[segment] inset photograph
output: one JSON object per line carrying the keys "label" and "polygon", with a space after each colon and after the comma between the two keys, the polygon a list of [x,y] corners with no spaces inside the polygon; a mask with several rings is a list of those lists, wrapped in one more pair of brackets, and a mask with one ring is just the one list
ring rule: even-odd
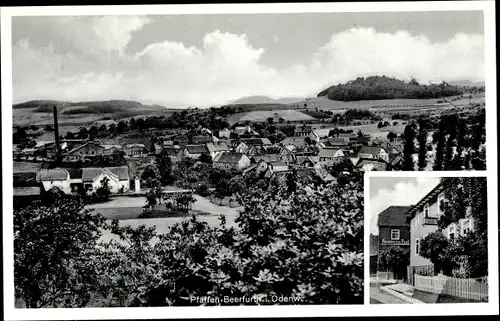
{"label": "inset photograph", "polygon": [[472,177],[370,177],[368,195],[370,222],[370,304],[400,304],[488,302],[487,203],[487,186],[486,177]]}

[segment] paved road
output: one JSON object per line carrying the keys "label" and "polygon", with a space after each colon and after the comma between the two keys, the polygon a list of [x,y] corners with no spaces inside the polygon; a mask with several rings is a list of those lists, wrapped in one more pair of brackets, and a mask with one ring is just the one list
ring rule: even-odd
{"label": "paved road", "polygon": [[370,304],[403,304],[408,303],[400,299],[380,290],[380,287],[377,285],[371,285],[370,288]]}

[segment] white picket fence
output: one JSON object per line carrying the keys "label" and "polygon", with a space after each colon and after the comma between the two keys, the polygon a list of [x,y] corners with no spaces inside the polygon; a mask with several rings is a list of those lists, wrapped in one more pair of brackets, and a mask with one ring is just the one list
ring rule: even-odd
{"label": "white picket fence", "polygon": [[488,301],[488,276],[476,279],[464,279],[449,277],[444,275],[432,276],[424,276],[416,274],[415,277],[415,283],[414,287],[419,290],[427,292],[441,294],[450,296],[479,301]]}

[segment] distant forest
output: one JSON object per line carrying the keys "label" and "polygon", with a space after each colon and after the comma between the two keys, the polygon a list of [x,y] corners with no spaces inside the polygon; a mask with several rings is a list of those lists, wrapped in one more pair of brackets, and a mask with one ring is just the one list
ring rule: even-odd
{"label": "distant forest", "polygon": [[411,99],[418,99],[439,98],[460,95],[465,93],[464,87],[453,86],[445,82],[438,84],[425,85],[419,84],[417,80],[413,79],[407,82],[394,78],[383,76],[372,76],[366,78],[360,77],[355,80],[342,84],[332,86],[320,92],[317,97],[326,96],[331,100],[344,101],[375,100],[388,99],[400,99],[404,98]]}

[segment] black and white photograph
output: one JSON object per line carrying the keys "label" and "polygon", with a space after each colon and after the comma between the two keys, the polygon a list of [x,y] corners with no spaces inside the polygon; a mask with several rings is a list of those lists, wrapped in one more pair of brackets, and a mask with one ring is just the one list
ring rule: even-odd
{"label": "black and white photograph", "polygon": [[369,181],[370,195],[370,304],[410,304],[488,302],[488,244],[487,231],[488,219],[487,196],[487,177],[429,177],[371,177]]}
{"label": "black and white photograph", "polygon": [[[495,82],[488,70],[495,65],[489,40],[494,14],[490,1],[468,2],[453,3],[358,3],[166,5],[2,8],[2,134],[5,154],[2,160],[5,250],[12,259],[3,266],[9,278],[3,293],[12,319],[69,318],[70,308],[89,313],[119,311],[112,317],[180,317],[207,316],[206,309],[223,306],[210,317],[228,317],[240,307],[261,316],[336,315],[368,315],[373,303],[493,302],[499,298],[487,296],[498,276],[488,275],[486,224],[491,207],[486,198],[486,178],[427,178],[428,173],[496,173]],[[448,198],[431,219],[422,214],[429,199],[444,188],[462,198]],[[379,173],[420,173],[418,177],[378,183],[369,175]],[[392,188],[423,183],[417,187],[388,193]],[[421,221],[436,223],[422,228]],[[397,314],[398,310],[373,312]]]}

